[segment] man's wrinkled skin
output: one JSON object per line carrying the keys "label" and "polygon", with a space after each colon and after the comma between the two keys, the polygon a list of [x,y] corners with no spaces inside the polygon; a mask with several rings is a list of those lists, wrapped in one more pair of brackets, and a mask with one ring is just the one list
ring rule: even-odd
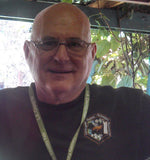
{"label": "man's wrinkled skin", "polygon": [[[49,51],[44,51],[36,48],[33,44],[28,41],[26,41],[24,45],[25,57],[35,81],[36,91],[39,100],[46,103],[51,104],[57,104],[55,105],[66,103],[71,101],[77,98],[86,86],[86,81],[89,75],[96,52],[96,44],[90,45],[85,52],[87,52],[83,56],[75,57],[70,55],[67,51],[65,45],[60,45],[56,53],[52,56],[49,55]],[[64,3],[60,3],[49,7],[39,13],[36,17],[34,22],[31,36],[31,40],[37,41],[41,41],[47,38],[52,37],[58,38],[59,40],[63,41],[67,38],[78,38],[87,42],[90,43],[91,41],[90,25],[87,16],[80,10],[76,7],[70,4]]]}

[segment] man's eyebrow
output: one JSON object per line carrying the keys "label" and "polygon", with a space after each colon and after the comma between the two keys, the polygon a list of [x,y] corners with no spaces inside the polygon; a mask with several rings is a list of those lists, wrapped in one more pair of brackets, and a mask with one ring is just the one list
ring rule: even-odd
{"label": "man's eyebrow", "polygon": [[56,40],[57,38],[56,37],[46,36],[42,38],[42,42],[43,41]]}
{"label": "man's eyebrow", "polygon": [[81,38],[77,37],[70,37],[66,39],[73,40],[81,41]]}
{"label": "man's eyebrow", "polygon": [[[42,38],[42,41],[57,40],[58,40],[58,38],[50,36],[46,36]],[[77,37],[69,37],[67,38],[66,39],[66,40],[70,40],[81,41],[81,38]],[[65,39],[64,38],[64,40],[65,40]]]}

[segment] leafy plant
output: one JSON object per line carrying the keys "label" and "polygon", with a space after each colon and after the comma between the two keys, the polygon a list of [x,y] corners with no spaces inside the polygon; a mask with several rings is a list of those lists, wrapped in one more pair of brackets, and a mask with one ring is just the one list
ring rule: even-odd
{"label": "leafy plant", "polygon": [[139,88],[145,90],[146,90],[147,80],[149,69],[148,59],[149,47],[149,35],[145,35],[140,33],[130,33],[115,31],[114,30],[112,35],[108,30],[104,28],[99,30],[93,29],[91,30],[92,34],[92,41],[97,43],[97,50],[96,59],[98,63],[95,68],[95,72],[93,75],[92,79],[92,83],[97,83],[103,85],[110,85],[114,87],[118,87],[122,86]]}

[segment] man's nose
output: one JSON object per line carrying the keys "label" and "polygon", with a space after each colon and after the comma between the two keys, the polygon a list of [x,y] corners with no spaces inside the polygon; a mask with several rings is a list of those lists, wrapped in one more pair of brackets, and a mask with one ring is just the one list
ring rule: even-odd
{"label": "man's nose", "polygon": [[54,56],[54,59],[59,62],[63,63],[69,60],[70,58],[68,54],[66,44],[64,43],[60,43]]}

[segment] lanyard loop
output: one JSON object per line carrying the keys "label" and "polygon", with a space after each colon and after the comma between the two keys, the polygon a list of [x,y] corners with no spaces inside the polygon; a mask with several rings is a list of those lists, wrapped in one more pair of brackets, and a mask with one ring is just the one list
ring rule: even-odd
{"label": "lanyard loop", "polygon": [[[38,126],[42,137],[46,147],[48,151],[50,156],[51,156],[52,160],[57,160],[57,159],[52,146],[49,138],[46,131],[41,115],[39,111],[38,106],[34,93],[32,86],[30,84],[29,91],[29,95],[33,110]],[[77,141],[78,135],[80,131],[80,129],[86,117],[88,110],[89,106],[90,94],[89,86],[87,83],[85,91],[84,104],[82,115],[81,121],[79,126],[76,131],[70,143],[68,150],[68,152],[66,160],[71,160],[75,146]]]}

